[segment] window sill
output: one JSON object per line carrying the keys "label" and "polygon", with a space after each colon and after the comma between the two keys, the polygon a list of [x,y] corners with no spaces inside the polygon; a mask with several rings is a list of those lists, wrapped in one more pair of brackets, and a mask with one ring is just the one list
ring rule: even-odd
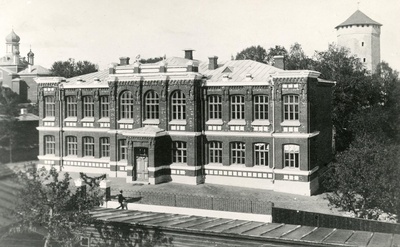
{"label": "window sill", "polygon": [[173,120],[168,123],[171,125],[186,125],[186,120]]}
{"label": "window sill", "polygon": [[98,122],[107,123],[111,122],[110,121],[110,118],[102,118],[98,120]]}
{"label": "window sill", "polygon": [[160,124],[160,120],[158,119],[148,119],[144,121],[143,120],[143,124],[152,124],[156,125]]}
{"label": "window sill", "polygon": [[252,125],[262,126],[260,125],[264,126],[269,126],[270,124],[269,120],[254,120],[251,124]]}
{"label": "window sill", "polygon": [[54,117],[46,117],[42,120],[45,121],[50,121],[54,122],[56,118]]}
{"label": "window sill", "polygon": [[94,117],[87,117],[85,118],[84,118],[80,121],[83,122],[95,122],[95,121]]}
{"label": "window sill", "polygon": [[212,120],[208,120],[206,123],[206,125],[223,125],[223,123],[222,119],[211,119]]}
{"label": "window sill", "polygon": [[118,123],[120,123],[133,124],[134,122],[134,120],[132,119],[122,119],[118,120]]}
{"label": "window sill", "polygon": [[68,117],[64,119],[64,121],[77,122],[78,118],[77,120],[77,117]]}
{"label": "window sill", "polygon": [[246,125],[246,121],[244,120],[232,120],[228,122],[228,125],[244,125],[242,126]]}
{"label": "window sill", "polygon": [[294,126],[299,127],[301,125],[299,120],[287,120],[283,122],[282,121],[281,126]]}

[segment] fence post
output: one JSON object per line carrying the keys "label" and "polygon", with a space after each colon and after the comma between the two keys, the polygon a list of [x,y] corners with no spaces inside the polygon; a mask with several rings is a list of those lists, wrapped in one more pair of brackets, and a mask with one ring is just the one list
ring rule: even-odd
{"label": "fence post", "polygon": [[104,196],[105,206],[107,209],[107,202],[111,200],[111,187],[110,189],[111,181],[109,180],[102,180],[100,183],[100,188],[103,193],[104,191]]}

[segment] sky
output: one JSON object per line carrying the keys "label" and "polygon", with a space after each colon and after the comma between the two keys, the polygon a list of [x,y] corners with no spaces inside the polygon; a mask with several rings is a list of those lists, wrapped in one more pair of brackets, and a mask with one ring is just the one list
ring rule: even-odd
{"label": "sky", "polygon": [[[336,42],[336,31],[334,27],[346,20],[358,8],[368,16],[383,25],[381,29],[381,59],[389,63],[392,68],[400,71],[400,0],[203,0],[199,1],[189,0],[148,0],[144,1],[128,0],[11,0],[0,0],[0,37],[6,37],[13,29],[20,37],[20,52],[25,57],[31,47],[35,55],[35,64],[50,68],[53,62],[73,58],[77,60],[86,60],[99,65],[100,69],[106,69],[110,63],[118,62],[120,56],[129,56],[132,62],[139,54],[141,58],[164,56],[184,56],[183,49],[195,49],[194,58],[207,61],[209,56],[218,56],[220,61],[228,60],[242,50],[253,45],[259,45],[267,49],[276,45],[281,45],[288,49],[295,42],[300,43],[308,56],[312,56],[314,52],[326,50],[329,44]],[[5,39],[0,44],[0,55],[5,55]]]}

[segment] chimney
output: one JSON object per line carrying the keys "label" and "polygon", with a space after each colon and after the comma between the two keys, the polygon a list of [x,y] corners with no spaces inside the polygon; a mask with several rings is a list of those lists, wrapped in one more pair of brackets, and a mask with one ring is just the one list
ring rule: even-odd
{"label": "chimney", "polygon": [[216,56],[211,56],[213,57],[209,57],[209,61],[208,68],[210,70],[214,70],[218,68],[218,61],[217,63],[218,57]]}
{"label": "chimney", "polygon": [[275,56],[273,58],[274,62],[273,66],[280,69],[285,70],[285,61],[284,56],[280,55]]}
{"label": "chimney", "polygon": [[108,66],[109,70],[109,74],[115,74],[115,67],[118,65],[116,63],[113,63],[109,64],[109,68]]}
{"label": "chimney", "polygon": [[130,58],[128,57],[121,57],[119,58],[120,60],[120,65],[129,65],[129,62]]}
{"label": "chimney", "polygon": [[186,49],[184,50],[185,52],[185,59],[193,60],[193,51],[195,50],[190,49]]}

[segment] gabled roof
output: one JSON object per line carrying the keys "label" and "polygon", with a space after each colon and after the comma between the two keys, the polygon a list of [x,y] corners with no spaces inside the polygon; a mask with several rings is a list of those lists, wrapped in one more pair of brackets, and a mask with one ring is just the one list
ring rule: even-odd
{"label": "gabled roof", "polygon": [[334,28],[337,28],[343,26],[353,25],[362,24],[366,24],[382,26],[383,25],[373,20],[369,17],[359,10],[358,10],[352,14],[348,19],[339,25]]}
{"label": "gabled roof", "polygon": [[50,70],[39,65],[32,65],[30,70],[29,72],[29,67],[19,72],[18,74],[22,75],[25,74],[45,75],[50,75],[53,73]]}

